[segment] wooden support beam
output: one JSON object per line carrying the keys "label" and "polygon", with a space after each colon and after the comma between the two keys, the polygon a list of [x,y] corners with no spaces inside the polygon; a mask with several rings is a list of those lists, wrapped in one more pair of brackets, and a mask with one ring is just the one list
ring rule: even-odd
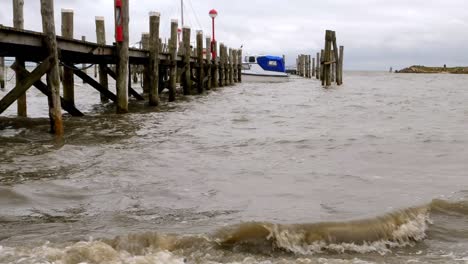
{"label": "wooden support beam", "polygon": [[[137,91],[130,87],[128,87],[128,95],[130,95],[134,96],[137,100],[141,101],[144,100],[144,97],[140,95]],[[112,69],[107,66],[104,67],[104,72],[110,76],[115,80],[117,80],[117,75]],[[107,93],[102,93],[106,98],[111,99],[106,95],[110,95]],[[104,88],[106,87],[101,87]],[[113,101],[115,102],[114,99]],[[112,92],[111,94],[113,94]]]}
{"label": "wooden support beam", "polygon": [[238,64],[237,59],[238,58],[237,54],[237,50],[235,49],[233,49],[232,52],[233,68],[233,82],[236,83],[238,82],[237,77],[238,79],[238,75],[237,73],[238,69],[237,64]]}
{"label": "wooden support beam", "polygon": [[47,73],[56,62],[52,56],[43,61],[38,67],[36,67],[33,71],[28,78],[22,78],[16,85],[5,97],[0,100],[0,114],[2,113],[22,95],[36,82],[41,79],[42,76]]}
{"label": "wooden support beam", "polygon": [[[62,81],[63,91],[63,97],[65,101],[73,105],[74,105],[75,101],[74,94],[74,74],[72,69],[65,67],[63,70],[63,77]],[[62,23],[61,31],[62,37],[70,39],[74,39],[74,14],[73,10],[69,9],[62,9],[61,13]]]}
{"label": "wooden support beam", "polygon": [[[332,55],[333,59],[335,62],[332,67],[333,77],[334,77],[332,81],[334,81],[338,79],[339,77],[339,67],[337,67],[337,65],[339,61],[339,51],[337,46],[336,37],[336,32],[334,31],[332,31],[332,40],[333,53]],[[336,81],[338,85],[338,83],[340,82]]]}
{"label": "wooden support beam", "polygon": [[[24,5],[24,0],[13,0],[13,20],[14,28],[19,29],[24,29],[24,11],[23,13]],[[17,101],[17,112],[18,116],[23,117],[27,117],[27,93],[25,93],[19,97]],[[24,66],[25,64],[24,60],[17,56],[16,61],[20,66]],[[15,73],[16,82],[18,83],[20,81],[19,77],[17,73]],[[0,82],[1,84],[1,79]]]}
{"label": "wooden support beam", "polygon": [[129,57],[129,0],[122,0],[122,6],[120,14],[115,13],[115,19],[116,23],[121,22],[122,31],[123,35],[123,41],[116,41],[117,67],[117,71],[116,69],[117,77],[116,83],[117,99],[117,106],[116,113],[128,113],[128,88],[127,84]]}
{"label": "wooden support beam", "polygon": [[315,77],[316,73],[315,62],[315,58],[312,58],[312,63],[311,74],[311,78],[314,77]]}
{"label": "wooden support beam", "polygon": [[43,33],[45,34],[44,43],[48,53],[52,60],[50,68],[47,75],[47,83],[51,91],[51,95],[48,99],[49,107],[49,113],[51,128],[51,133],[55,134],[59,137],[63,136],[64,132],[61,110],[60,97],[60,79],[58,55],[56,32],[55,32],[54,9],[54,4],[53,0],[41,0],[41,9]]}
{"label": "wooden support beam", "polygon": [[198,79],[197,89],[198,93],[202,93],[205,92],[205,87],[204,82],[205,76],[204,67],[204,63],[205,61],[203,55],[203,31],[197,31],[196,37],[197,43],[197,60],[198,64],[197,73],[197,81]]}
{"label": "wooden support beam", "polygon": [[169,89],[169,101],[172,102],[176,100],[176,95],[177,73],[177,40],[178,22],[175,18],[171,22],[171,37],[169,43],[170,64]]}
{"label": "wooden support beam", "polygon": [[[325,38],[325,42],[324,55],[325,57],[323,61],[326,62],[330,62],[332,59],[331,55],[332,49],[333,31],[329,30],[326,30]],[[323,65],[324,71],[324,76],[323,80],[322,85],[327,86],[327,87],[331,85],[331,64],[325,64]]]}
{"label": "wooden support beam", "polygon": [[160,18],[160,14],[156,12],[150,12],[150,25],[149,48],[150,52],[149,65],[149,74],[150,78],[149,83],[149,105],[153,106],[157,106],[160,104],[159,93],[159,60],[160,40],[159,36]]}
{"label": "wooden support beam", "polygon": [[229,85],[233,85],[234,83],[234,79],[233,74],[234,76],[233,64],[234,66],[233,57],[233,49],[231,48],[230,47],[228,51],[229,61]]}
{"label": "wooden support beam", "polygon": [[182,34],[183,36],[183,58],[184,56],[183,62],[184,68],[182,71],[181,81],[183,87],[184,95],[189,95],[193,94],[192,87],[191,72],[190,59],[192,51],[191,49],[190,42],[191,30],[189,27],[185,26],[184,25]]}
{"label": "wooden support beam", "polygon": [[[74,105],[67,102],[61,97],[60,99],[61,101],[61,105],[62,109],[66,111],[73,116],[79,117],[84,115],[82,112],[77,109]],[[21,63],[14,63],[16,64],[12,65],[12,69],[21,77],[21,79],[31,78],[31,73],[23,66],[19,64]],[[39,79],[39,80],[34,83],[33,85],[46,96],[51,96],[51,91],[48,86]]]}
{"label": "wooden support beam", "polygon": [[66,64],[65,65],[65,66],[73,70],[74,74],[87,83],[92,87],[97,90],[102,94],[112,101],[117,102],[117,96],[111,92],[107,89],[105,89],[102,85],[86,74],[86,73],[72,65]]}

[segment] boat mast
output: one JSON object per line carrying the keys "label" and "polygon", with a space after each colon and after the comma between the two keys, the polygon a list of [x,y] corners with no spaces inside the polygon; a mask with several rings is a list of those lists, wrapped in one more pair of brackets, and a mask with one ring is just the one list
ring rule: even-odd
{"label": "boat mast", "polygon": [[181,0],[181,18],[182,28],[184,25],[184,7],[183,0]]}

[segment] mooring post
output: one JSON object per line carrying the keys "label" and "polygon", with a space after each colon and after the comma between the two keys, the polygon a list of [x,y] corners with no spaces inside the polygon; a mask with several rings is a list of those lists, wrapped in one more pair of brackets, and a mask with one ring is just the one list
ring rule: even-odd
{"label": "mooring post", "polygon": [[316,69],[316,79],[319,80],[320,80],[320,72],[321,68],[320,61],[320,54],[318,51],[316,54],[316,64],[317,62]]}
{"label": "mooring post", "polygon": [[[97,44],[102,45],[106,45],[105,24],[104,17],[98,16],[96,16],[95,19],[96,30]],[[107,65],[105,64],[100,64],[99,67],[99,82],[104,88],[108,90],[108,77],[106,69]],[[109,101],[109,99],[101,93],[100,95],[100,99],[102,103],[105,103]]]}
{"label": "mooring post", "polygon": [[53,0],[41,0],[41,11],[43,32],[45,36],[43,40],[48,53],[51,58],[51,65],[47,73],[47,84],[51,91],[51,96],[48,97],[49,107],[49,113],[51,128],[51,132],[58,136],[62,136],[64,133],[61,110],[60,93],[60,86],[59,65],[54,17],[54,5]]}
{"label": "mooring post", "polygon": [[207,90],[210,90],[211,88],[212,77],[211,72],[211,62],[212,64],[211,55],[211,38],[209,37],[207,37],[205,42],[206,44],[206,52],[205,50],[206,58],[206,63],[207,61],[206,69],[205,73],[207,78],[206,87]]}
{"label": "mooring post", "polygon": [[[24,29],[24,14],[23,10],[24,4],[24,0],[13,0],[13,20],[14,28],[19,29]],[[27,94],[25,93],[19,97],[17,101],[17,112],[18,116],[23,117],[27,117]],[[3,69],[0,74],[0,87],[3,88],[5,87],[4,78],[4,61],[3,63]],[[25,68],[25,61],[21,58],[17,57],[15,62],[20,66]],[[16,83],[20,83],[21,76],[18,72],[15,72]],[[0,68],[2,68],[1,65],[2,64],[0,61]]]}
{"label": "mooring post", "polygon": [[217,41],[213,41],[211,46],[212,52],[212,54],[216,54],[215,58],[210,56],[210,58],[212,61],[212,74],[211,79],[212,77],[212,82],[211,84],[214,89],[218,87],[219,87],[219,73],[218,69],[219,65],[218,54],[218,48]]}
{"label": "mooring post", "polygon": [[[149,66],[150,65],[147,64],[143,65],[143,92],[148,94],[149,90],[150,74],[149,70]],[[149,51],[149,45],[150,34],[148,33],[142,33],[141,39],[142,49],[147,51],[148,49]]]}
{"label": "mooring post", "polygon": [[[74,91],[74,74],[73,70],[63,66],[63,77],[62,81],[63,91],[63,99],[69,104],[75,106]],[[74,39],[74,13],[72,9],[62,9],[61,12],[62,24],[61,31],[62,37],[70,39]]]}
{"label": "mooring post", "polygon": [[198,84],[197,89],[198,87],[198,93],[203,93],[205,90],[204,81],[205,77],[204,68],[203,45],[203,31],[197,31],[196,38],[197,36],[197,51],[198,61],[197,76]]}
{"label": "mooring post", "polygon": [[337,74],[338,72],[337,83],[338,85],[342,85],[343,83],[343,63],[344,57],[343,59],[344,53],[344,46],[340,46],[339,49],[338,69]]}
{"label": "mooring post", "polygon": [[169,41],[170,66],[170,72],[169,95],[169,101],[171,102],[176,100],[176,95],[177,73],[177,41],[178,25],[178,21],[177,19],[173,19],[172,21],[171,19],[171,37]]}
{"label": "mooring post", "polygon": [[183,39],[183,49],[184,55],[183,53],[184,68],[182,72],[184,76],[181,76],[181,79],[183,86],[184,95],[189,95],[193,94],[192,87],[191,72],[190,61],[192,50],[190,44],[191,31],[190,27],[184,26],[182,31]]}
{"label": "mooring post", "polygon": [[336,37],[336,32],[334,31],[332,31],[332,40],[333,54],[332,53],[334,63],[333,65],[333,69],[332,69],[334,77],[335,77],[333,81],[335,81],[335,79],[337,84],[338,84],[339,72],[338,61],[339,63],[339,51],[337,46]]}
{"label": "mooring post", "polygon": [[159,37],[160,17],[160,13],[156,12],[150,12],[150,26],[149,47],[150,51],[149,64],[150,75],[149,86],[149,105],[153,106],[157,106],[160,104],[159,95],[158,90],[159,92],[159,59],[160,41]]}
{"label": "mooring post", "polygon": [[242,54],[242,49],[239,49],[238,52],[238,62],[239,60],[238,69],[238,82],[241,83],[242,83],[242,57],[243,59]]}
{"label": "mooring post", "polygon": [[120,0],[121,4],[122,4],[120,8],[115,8],[115,22],[117,31],[116,34],[116,45],[117,63],[116,72],[117,76],[116,81],[117,103],[117,113],[128,113],[128,87],[127,83],[128,79],[129,50],[129,0]]}

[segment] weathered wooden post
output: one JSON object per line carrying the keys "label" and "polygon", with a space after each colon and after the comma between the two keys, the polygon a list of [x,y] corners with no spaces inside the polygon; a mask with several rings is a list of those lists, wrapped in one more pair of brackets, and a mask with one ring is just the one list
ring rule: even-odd
{"label": "weathered wooden post", "polygon": [[[101,45],[105,45],[106,43],[105,24],[104,17],[97,16],[95,19],[96,30],[97,44]],[[107,65],[105,64],[100,64],[99,67],[99,82],[104,88],[108,90],[108,75],[106,69]],[[102,93],[100,93],[100,98],[102,103],[106,103],[109,99]]]}
{"label": "weathered wooden post", "polygon": [[116,36],[117,64],[116,70],[117,76],[116,80],[117,102],[117,113],[128,113],[128,83],[127,85],[128,77],[129,51],[129,0],[119,0],[122,4],[120,8],[117,7],[115,10],[115,15],[116,29],[118,29]]}
{"label": "weathered wooden post", "polygon": [[225,72],[224,55],[224,44],[222,43],[220,43],[220,48],[219,46],[220,51],[219,56],[219,87],[223,87],[225,84]]}
{"label": "weathered wooden post", "polygon": [[321,71],[320,67],[321,69],[320,60],[320,54],[321,53],[317,52],[316,57],[316,64],[317,62],[316,71],[316,79],[320,80],[320,69]]}
{"label": "weathered wooden post", "polygon": [[330,78],[331,76],[331,81],[332,83],[335,82],[336,72],[336,62],[334,52],[333,50],[331,53],[331,59],[332,63],[330,69],[331,67]]}
{"label": "weathered wooden post", "polygon": [[[23,10],[24,4],[24,0],[13,0],[13,22],[14,28],[19,29],[24,29],[24,14]],[[27,117],[27,94],[25,93],[19,97],[17,101],[17,112],[18,116],[23,117]],[[5,88],[5,80],[4,75],[5,71],[3,58],[0,58],[0,88]],[[16,63],[20,66],[24,68],[25,67],[25,63],[23,59],[16,57]],[[20,74],[17,72],[15,72],[16,83],[19,83],[21,78]],[[3,67],[1,66],[3,61]]]}
{"label": "weathered wooden post", "polygon": [[203,82],[205,78],[204,68],[204,64],[203,47],[203,31],[199,30],[201,31],[197,31],[196,37],[197,47],[198,66],[197,71],[197,75],[198,83],[197,87],[198,93],[203,93],[205,90],[204,82]]}
{"label": "weathered wooden post", "polygon": [[311,77],[315,77],[316,73],[315,62],[315,58],[312,58],[312,64],[311,73]]}
{"label": "weathered wooden post", "polygon": [[225,44],[224,49],[224,57],[225,71],[224,75],[225,77],[224,82],[225,86],[229,86],[229,59],[228,48]]}
{"label": "weathered wooden post", "polygon": [[3,89],[5,88],[5,62],[4,57],[0,57],[0,88]]}
{"label": "weathered wooden post", "polygon": [[149,12],[150,20],[150,24],[149,47],[149,83],[149,105],[153,106],[157,106],[160,104],[159,93],[159,59],[160,41],[159,37],[160,17],[160,13],[156,12]]}
{"label": "weathered wooden post", "polygon": [[331,54],[332,50],[333,31],[329,30],[326,30],[324,56],[325,56],[324,63],[324,81],[321,83],[326,86],[330,86],[331,84],[331,69],[332,59]]}
{"label": "weathered wooden post", "polygon": [[229,84],[232,85],[234,84],[234,50],[231,48],[229,48]]}
{"label": "weathered wooden post", "polygon": [[[87,68],[86,70],[87,64],[83,63],[82,66],[82,71],[86,73],[87,73]],[[82,41],[86,41],[86,36],[82,36],[81,39]],[[85,83],[84,79],[83,82],[84,83]]]}
{"label": "weathered wooden post", "polygon": [[212,70],[212,88],[216,88],[219,87],[219,60],[217,56],[218,56],[218,48],[217,41],[213,41],[211,46],[212,50],[213,53],[216,54],[216,57],[212,58],[213,65]]}
{"label": "weathered wooden post", "polygon": [[324,63],[325,62],[324,55],[324,50],[322,49],[320,53],[320,62],[321,66],[320,71],[320,81],[321,79],[323,83],[324,77],[324,68],[325,70]]}
{"label": "weathered wooden post", "polygon": [[[75,106],[74,89],[74,74],[73,70],[67,67],[63,67],[63,78],[62,82],[63,90],[63,98],[66,103]],[[74,39],[74,13],[72,9],[62,9],[61,12],[62,24],[61,31],[62,37],[70,39]]]}
{"label": "weathered wooden post", "polygon": [[242,81],[242,49],[241,49],[239,50],[238,51],[238,64],[239,62],[238,67],[238,82],[241,83]]}
{"label": "weathered wooden post", "polygon": [[238,72],[237,74],[238,68],[238,60],[237,49],[233,49],[233,53],[232,57],[233,61],[233,79],[234,83],[237,83],[238,81]]}
{"label": "weathered wooden post", "polygon": [[338,65],[338,69],[337,74],[338,72],[337,79],[337,83],[338,85],[342,85],[343,83],[343,64],[344,48],[345,47],[341,46],[339,48],[339,56]]}
{"label": "weathered wooden post", "polygon": [[185,26],[184,25],[182,34],[183,34],[183,47],[184,54],[183,58],[184,62],[184,68],[182,72],[183,73],[182,80],[184,95],[189,95],[193,93],[192,88],[191,72],[190,61],[192,51],[191,48],[190,43],[191,31],[190,27]]}
{"label": "weathered wooden post", "polygon": [[169,92],[169,100],[170,102],[175,101],[176,97],[177,72],[177,41],[178,21],[177,19],[173,19],[172,21],[171,19],[171,37],[169,43],[170,65],[170,71]]}
{"label": "weathered wooden post", "polygon": [[47,73],[47,84],[50,88],[51,94],[48,98],[49,106],[49,113],[51,128],[51,132],[58,136],[62,136],[64,133],[61,110],[60,93],[60,86],[59,65],[54,17],[54,5],[53,0],[41,0],[41,11],[43,32],[45,36],[43,40],[48,54],[51,58],[51,65]]}
{"label": "weathered wooden post", "polygon": [[[149,64],[145,64],[144,66],[143,64],[143,91],[144,93],[148,93],[149,92],[150,72],[149,68]],[[142,49],[145,50],[149,50],[149,45],[150,34],[148,33],[142,33],[141,39]]]}
{"label": "weathered wooden post", "polygon": [[211,89],[212,76],[211,73],[212,72],[211,67],[212,60],[211,59],[211,39],[212,38],[208,37],[206,39],[206,53],[205,51],[206,56],[206,60],[207,64],[205,73],[207,76],[206,89],[209,90]]}

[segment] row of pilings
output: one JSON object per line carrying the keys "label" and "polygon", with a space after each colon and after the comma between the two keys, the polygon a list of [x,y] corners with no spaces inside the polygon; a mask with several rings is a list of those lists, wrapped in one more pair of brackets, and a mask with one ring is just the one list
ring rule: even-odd
{"label": "row of pilings", "polygon": [[[149,24],[150,32],[143,35],[141,50],[136,50],[129,47],[129,0],[116,0],[113,6],[108,6],[116,9],[115,14],[116,42],[112,45],[106,45],[106,36],[103,17],[95,17],[97,43],[86,42],[84,37],[80,40],[74,39],[74,10],[62,9],[61,37],[56,37],[54,15],[54,0],[40,0],[43,31],[42,33],[24,31],[23,0],[13,0],[14,28],[0,27],[0,33],[3,37],[0,41],[3,53],[16,59],[11,68],[15,71],[16,79],[15,87],[0,101],[0,114],[17,100],[18,116],[27,117],[26,91],[31,87],[35,87],[48,96],[49,114],[52,134],[63,135],[62,108],[74,117],[83,115],[75,105],[74,77],[78,77],[91,87],[99,91],[102,103],[111,101],[115,103],[117,113],[128,113],[129,96],[139,100],[148,100],[148,106],[159,106],[161,98],[159,94],[167,92],[168,101],[175,101],[179,96],[199,94],[218,87],[229,86],[242,81],[241,71],[242,49],[230,49],[225,45],[204,37],[203,31],[196,31],[196,47],[191,46],[191,28],[183,27],[183,40],[178,44],[178,31],[179,25],[177,20],[171,20],[171,36],[167,42],[163,43],[160,33],[160,14],[156,12],[149,13]],[[143,76],[143,93],[139,93],[131,87],[132,71]],[[95,65],[97,69],[94,79],[86,73],[86,69]],[[25,62],[35,62],[37,67],[31,72],[26,69]],[[109,77],[115,79],[115,94],[109,90]],[[5,87],[5,77],[0,73],[0,87]],[[0,61],[0,72],[4,73],[4,62],[3,57]],[[41,79],[44,75],[48,78],[45,84]],[[44,55],[40,56],[37,51]]]}
{"label": "row of pilings", "polygon": [[337,44],[335,31],[330,30],[326,30],[325,37],[325,42],[324,49],[317,53],[315,58],[311,55],[302,54],[297,57],[296,62],[296,74],[305,78],[315,78],[321,81],[323,86],[328,87],[333,83],[339,85],[343,85],[343,66],[344,46],[339,46],[339,50]]}

